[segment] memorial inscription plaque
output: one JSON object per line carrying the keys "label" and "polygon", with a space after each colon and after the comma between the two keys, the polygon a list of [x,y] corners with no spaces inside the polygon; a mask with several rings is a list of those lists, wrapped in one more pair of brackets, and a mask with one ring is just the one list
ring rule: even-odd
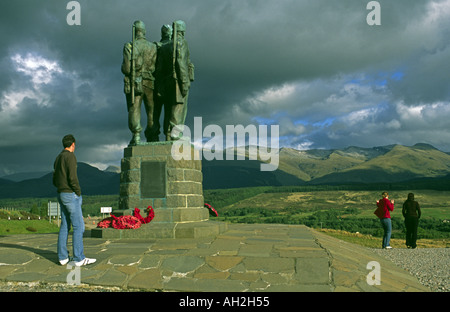
{"label": "memorial inscription plaque", "polygon": [[166,181],[167,177],[166,170],[166,166],[165,162],[147,161],[143,161],[141,164],[141,198],[166,198]]}

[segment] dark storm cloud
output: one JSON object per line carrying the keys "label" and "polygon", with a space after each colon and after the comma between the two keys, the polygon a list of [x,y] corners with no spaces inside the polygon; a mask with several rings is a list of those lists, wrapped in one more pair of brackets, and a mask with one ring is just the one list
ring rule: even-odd
{"label": "dark storm cloud", "polygon": [[[449,81],[448,77],[450,1],[380,1],[382,26],[367,26],[367,1],[355,0],[332,1],[268,0],[169,0],[97,1],[79,0],[81,7],[81,26],[69,26],[66,22],[68,0],[31,0],[2,1],[0,13],[0,36],[4,44],[0,46],[0,173],[50,169],[55,155],[61,148],[61,136],[72,132],[78,140],[78,160],[100,165],[119,164],[122,150],[130,138],[123,88],[123,77],[120,71],[123,44],[131,39],[131,23],[139,18],[146,24],[148,41],[160,41],[160,26],[182,18],[187,24],[186,35],[197,74],[190,93],[187,123],[191,127],[194,115],[203,117],[203,124],[246,124],[264,122],[279,124],[282,143],[294,147],[341,147],[351,145],[371,146],[395,143],[410,145],[423,141],[449,151],[449,126],[444,120],[449,111]],[[409,125],[412,118],[421,129],[412,129]],[[31,146],[37,151],[31,159],[27,151]],[[431,125],[443,125],[438,130]]]}

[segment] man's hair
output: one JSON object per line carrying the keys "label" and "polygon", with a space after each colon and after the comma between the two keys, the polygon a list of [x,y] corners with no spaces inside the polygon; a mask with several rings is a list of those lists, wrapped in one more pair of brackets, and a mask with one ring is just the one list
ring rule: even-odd
{"label": "man's hair", "polygon": [[64,136],[62,140],[63,147],[66,148],[70,147],[73,144],[71,143],[75,143],[75,139],[73,135],[71,134],[67,134],[69,135]]}

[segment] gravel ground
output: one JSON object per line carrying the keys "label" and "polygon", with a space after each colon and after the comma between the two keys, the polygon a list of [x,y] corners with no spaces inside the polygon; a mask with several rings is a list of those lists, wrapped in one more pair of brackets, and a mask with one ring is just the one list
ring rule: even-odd
{"label": "gravel ground", "polygon": [[377,254],[389,260],[418,278],[419,282],[423,285],[428,287],[435,292],[446,292],[450,291],[450,248],[434,248],[412,249],[394,248],[392,249],[371,249]]}

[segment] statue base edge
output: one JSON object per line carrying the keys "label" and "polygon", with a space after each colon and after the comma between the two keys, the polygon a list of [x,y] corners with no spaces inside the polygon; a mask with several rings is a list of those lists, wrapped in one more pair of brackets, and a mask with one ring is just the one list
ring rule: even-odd
{"label": "statue base edge", "polygon": [[228,230],[228,224],[224,222],[207,220],[209,221],[206,221],[179,223],[153,223],[143,224],[139,229],[124,229],[102,228],[95,228],[91,230],[91,237],[95,238],[116,239],[124,239],[128,238],[137,239],[148,239],[167,238],[171,239],[192,238],[199,238],[214,237]]}

